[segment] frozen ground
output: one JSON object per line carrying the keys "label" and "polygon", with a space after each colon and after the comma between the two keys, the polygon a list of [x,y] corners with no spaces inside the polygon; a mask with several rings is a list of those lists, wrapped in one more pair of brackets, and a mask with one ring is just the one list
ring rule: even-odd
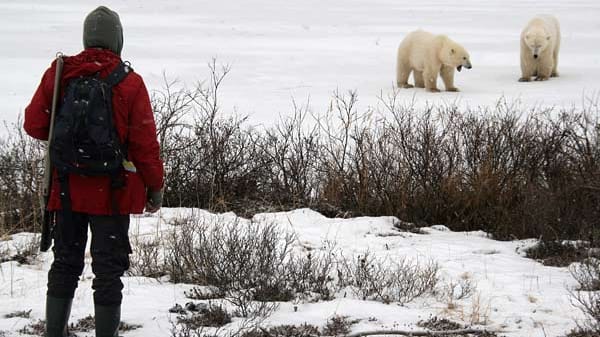
{"label": "frozen ground", "polygon": [[[300,303],[295,313],[291,303],[283,303],[275,314],[267,320],[267,324],[300,324],[305,322],[321,326],[334,315],[346,315],[361,321],[352,328],[354,332],[378,329],[414,329],[417,321],[437,316],[468,323],[476,313],[476,319],[486,322],[485,328],[505,331],[504,335],[511,337],[523,336],[550,337],[563,335],[571,329],[581,314],[570,305],[567,290],[576,284],[566,268],[547,267],[521,256],[523,248],[532,244],[532,241],[501,242],[487,239],[483,232],[453,233],[440,226],[424,229],[430,234],[412,234],[393,231],[393,217],[341,219],[330,219],[308,209],[300,209],[290,212],[255,215],[255,221],[273,223],[298,234],[297,246],[321,249],[325,242],[332,242],[348,256],[369,252],[393,261],[403,257],[415,258],[424,261],[432,259],[440,263],[443,282],[465,278],[471,279],[477,287],[474,296],[456,302],[455,307],[449,307],[446,300],[428,296],[402,306],[395,304],[388,305],[339,296],[334,301],[314,303]],[[192,286],[174,284],[141,277],[125,277],[123,320],[131,324],[142,324],[143,328],[125,333],[125,336],[170,336],[171,322],[177,318],[167,310],[177,302],[182,304],[188,301],[183,292]],[[6,314],[19,310],[31,310],[31,320],[43,319],[46,275],[51,259],[50,254],[42,254],[38,264],[26,266],[7,261],[0,266],[0,331],[10,331],[7,336],[16,336],[15,331],[31,321],[23,318],[3,318]],[[229,213],[218,215],[199,210],[181,209],[164,209],[159,216],[133,218],[130,236],[159,236],[173,228],[170,224],[174,218],[193,213],[197,216],[221,223],[234,220],[235,215]],[[93,313],[91,283],[92,275],[88,253],[83,279],[77,291],[72,314],[72,322]],[[13,240],[25,240],[27,234],[13,236]],[[0,243],[11,246],[13,242]]]}
{"label": "frozen ground", "polygon": [[[251,114],[253,124],[271,123],[275,115],[290,113],[292,98],[304,103],[309,97],[312,111],[325,111],[332,90],[358,90],[361,108],[377,104],[377,96],[393,89],[396,47],[406,33],[418,28],[447,34],[470,50],[474,69],[457,74],[456,82],[462,93],[429,94],[419,90],[401,90],[402,97],[410,101],[414,95],[419,102],[458,101],[468,106],[493,105],[503,95],[510,101],[519,99],[526,105],[581,106],[586,97],[597,97],[600,86],[600,3],[596,0],[466,0],[450,2],[439,0],[408,1],[388,0],[307,0],[289,1],[255,0],[240,1],[232,0],[183,0],[172,2],[152,0],[108,0],[103,3],[120,12],[125,32],[124,56],[147,81],[150,89],[160,89],[164,73],[189,85],[206,78],[207,64],[213,57],[232,66],[232,72],[223,87],[221,104],[226,112],[236,111]],[[1,119],[13,122],[27,104],[43,72],[58,50],[71,55],[81,49],[82,20],[99,3],[92,1],[2,0],[0,4],[0,75]],[[561,22],[563,38],[559,69],[561,77],[545,83],[519,83],[519,33],[530,17],[540,13],[555,14]]]}

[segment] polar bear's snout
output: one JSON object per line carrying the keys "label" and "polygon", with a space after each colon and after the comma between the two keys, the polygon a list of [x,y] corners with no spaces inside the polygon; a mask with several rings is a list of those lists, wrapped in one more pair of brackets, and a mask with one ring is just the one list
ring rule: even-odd
{"label": "polar bear's snout", "polygon": [[465,60],[467,61],[462,64],[457,66],[457,71],[459,71],[459,73],[462,69],[462,67],[465,67],[467,69],[471,69],[472,67],[472,66],[469,60]]}

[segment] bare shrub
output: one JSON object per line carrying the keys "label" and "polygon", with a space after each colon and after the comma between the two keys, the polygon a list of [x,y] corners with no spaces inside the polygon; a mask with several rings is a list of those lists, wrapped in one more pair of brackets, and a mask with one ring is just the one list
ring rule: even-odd
{"label": "bare shrub", "polygon": [[39,238],[36,236],[29,236],[22,239],[16,239],[4,242],[0,241],[0,263],[10,261],[15,261],[20,264],[31,264],[35,263],[39,253]]}
{"label": "bare shrub", "polygon": [[221,306],[217,305],[209,305],[208,307],[202,309],[198,312],[190,315],[182,315],[177,318],[179,324],[183,324],[195,330],[201,327],[221,327],[231,322],[231,316],[227,310]]}
{"label": "bare shrub", "polygon": [[[425,328],[432,331],[449,331],[460,330],[465,328],[463,325],[445,318],[441,318],[434,316],[426,320],[422,320],[417,323],[417,326]],[[482,331],[478,333],[446,334],[444,336],[451,337],[457,337],[475,335],[473,336],[490,337],[496,337],[497,333],[490,331]]]}
{"label": "bare shrub", "polygon": [[39,230],[41,221],[41,189],[44,149],[42,143],[27,136],[21,126],[22,122],[20,117],[14,125],[5,125],[6,132],[0,139],[0,237],[4,235],[19,232],[34,232]]}
{"label": "bare shrub", "polygon": [[22,328],[16,331],[20,334],[28,335],[43,336],[45,335],[45,324],[46,326],[45,320],[39,320],[35,321],[28,324]]}
{"label": "bare shrub", "polygon": [[225,296],[224,292],[220,289],[216,287],[210,287],[205,286],[201,287],[194,287],[189,290],[184,292],[186,297],[191,299],[200,300],[206,300],[223,298]]}
{"label": "bare shrub", "polygon": [[564,242],[560,240],[542,240],[533,246],[525,250],[526,256],[529,258],[541,261],[545,265],[551,266],[566,267],[572,263],[584,259],[587,255],[587,247],[568,242]]}
{"label": "bare shrub", "polygon": [[162,248],[160,240],[155,237],[148,239],[138,236],[134,236],[131,241],[132,245],[132,253],[130,256],[130,267],[126,274],[133,276],[142,276],[156,278],[166,275],[166,273],[164,265]]}
{"label": "bare shrub", "polygon": [[349,261],[342,257],[339,274],[343,286],[351,286],[355,294],[362,299],[371,299],[388,303],[392,302],[407,303],[419,297],[429,293],[433,293],[438,282],[439,265],[435,262],[430,260],[423,264],[418,261],[405,258],[395,261],[373,257],[368,252],[354,260]]}
{"label": "bare shrub", "polygon": [[578,264],[574,264],[569,268],[572,275],[579,284],[579,288],[574,290],[569,290],[571,303],[585,314],[586,319],[582,322],[580,322],[579,327],[581,331],[589,331],[600,335],[600,260],[595,258],[589,258]]}
{"label": "bare shrub", "polygon": [[315,204],[319,182],[316,167],[320,160],[320,144],[319,129],[315,126],[306,128],[306,121],[308,114],[308,105],[298,105],[294,100],[292,114],[288,117],[281,117],[280,122],[265,131],[263,139],[260,143],[263,160],[268,164],[270,168],[266,186],[270,194],[278,196],[278,203],[287,208],[302,207]]}
{"label": "bare shrub", "polygon": [[245,199],[262,200],[262,195],[258,189],[259,177],[267,176],[267,167],[260,159],[259,146],[255,137],[257,133],[245,125],[246,117],[235,114],[225,117],[221,113],[218,97],[218,91],[230,69],[227,65],[217,66],[216,59],[209,63],[209,79],[205,82],[198,83],[193,89],[177,88],[177,83],[166,79],[164,89],[155,93],[152,100],[156,118],[162,156],[166,164],[166,174],[167,188],[165,192],[165,206],[195,206],[217,211],[238,210],[241,214],[246,210],[242,203]]}
{"label": "bare shrub", "polygon": [[[308,105],[294,105],[290,118],[283,118],[265,130],[249,125],[247,116],[223,110],[219,92],[231,68],[211,60],[207,80],[188,88],[166,78],[164,87],[154,92],[152,99],[166,172],[165,206],[199,207],[215,211],[233,211],[248,217],[259,211],[311,207],[328,216],[375,215],[391,215],[418,225],[444,224],[454,230],[484,230],[498,239],[541,237],[545,241],[572,239],[586,240],[592,246],[598,246],[600,231],[596,225],[600,209],[600,96],[587,97],[582,107],[558,110],[538,107],[527,109],[520,104],[502,99],[494,106],[469,109],[453,104],[443,104],[419,106],[414,102],[405,103],[395,91],[381,98],[377,107],[359,110],[357,92],[334,92],[329,106],[324,113],[309,113]],[[40,217],[39,196],[43,145],[25,135],[19,124],[7,128],[8,132],[0,141],[0,234],[38,230]]]}
{"label": "bare shrub", "polygon": [[444,284],[439,291],[438,295],[438,299],[444,301],[448,304],[448,308],[452,308],[456,307],[456,302],[465,299],[469,298],[473,296],[476,290],[476,283],[471,279],[467,277],[462,277],[457,280],[451,280]]}
{"label": "bare shrub", "polygon": [[598,332],[576,328],[578,329],[574,329],[567,334],[566,333],[566,337],[595,337],[599,336]]}
{"label": "bare shrub", "polygon": [[471,325],[486,325],[488,324],[491,312],[491,304],[489,300],[484,299],[480,293],[476,293],[475,295],[471,297],[471,302],[469,306],[459,306],[455,309],[456,313],[461,320]]}
{"label": "bare shrub", "polygon": [[167,265],[173,281],[215,286],[223,290],[230,289],[257,289],[261,291],[273,288],[272,283],[278,285],[276,272],[285,266],[286,260],[289,255],[294,236],[280,231],[275,224],[262,224],[237,220],[226,223],[218,223],[212,224],[198,217],[188,219],[171,233],[171,237],[167,238],[168,250],[166,257]]}
{"label": "bare shrub", "polygon": [[385,292],[391,286],[391,282],[388,276],[388,270],[387,263],[372,256],[370,253],[367,252],[363,255],[359,256],[354,260],[350,260],[342,256],[338,267],[338,276],[340,287],[350,286],[355,294],[362,300],[371,299],[376,299],[388,303],[392,301]]}
{"label": "bare shrub", "polygon": [[12,318],[16,317],[29,319],[32,309],[28,310],[19,311],[15,311],[4,315],[4,318]]}
{"label": "bare shrub", "polygon": [[600,291],[600,259],[592,257],[583,260],[580,264],[573,264],[569,269],[571,274],[580,285],[578,290],[587,291]]}
{"label": "bare shrub", "polygon": [[334,283],[333,273],[337,263],[333,245],[322,251],[310,251],[305,255],[295,254],[290,256],[290,260],[287,268],[290,274],[291,282],[291,286],[297,296],[304,297],[308,297],[312,300],[332,300],[337,288]]}
{"label": "bare shrub", "polygon": [[172,281],[192,283],[205,286],[217,287],[227,300],[238,307],[240,315],[244,317],[254,314],[264,314],[274,309],[271,301],[287,301],[293,298],[294,294],[289,270],[291,247],[294,237],[291,233],[285,233],[279,230],[275,224],[261,224],[253,222],[243,222],[239,220],[228,223],[209,223],[197,218],[190,218],[174,230],[168,240],[166,256],[166,268]]}
{"label": "bare shrub", "polygon": [[294,325],[283,325],[272,327],[268,329],[262,328],[258,328],[245,332],[240,336],[245,337],[314,337],[321,336],[321,334],[318,327],[306,323],[298,326]]}
{"label": "bare shrub", "polygon": [[329,318],[325,326],[324,326],[322,334],[328,336],[344,336],[351,332],[351,326],[359,322],[356,320],[350,320],[348,316],[344,316],[336,315],[330,318]]}

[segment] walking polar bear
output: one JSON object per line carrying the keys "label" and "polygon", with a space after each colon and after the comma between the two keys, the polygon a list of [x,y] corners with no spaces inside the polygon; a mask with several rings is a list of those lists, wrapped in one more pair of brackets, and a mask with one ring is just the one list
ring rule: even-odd
{"label": "walking polar bear", "polygon": [[548,15],[534,17],[522,31],[520,41],[520,61],[522,74],[519,82],[528,82],[534,75],[536,81],[544,81],[549,79],[549,77],[558,77],[557,67],[561,36],[559,23],[556,17]]}
{"label": "walking polar bear", "polygon": [[398,88],[411,88],[414,86],[408,83],[408,78],[412,71],[416,88],[425,88],[431,92],[440,92],[437,88],[437,82],[438,74],[441,76],[447,91],[460,91],[454,85],[454,71],[455,67],[460,72],[463,66],[468,69],[472,68],[468,52],[459,44],[453,41],[445,35],[435,35],[422,30],[418,30],[408,34],[401,43],[398,49],[397,58],[397,75],[396,80]]}

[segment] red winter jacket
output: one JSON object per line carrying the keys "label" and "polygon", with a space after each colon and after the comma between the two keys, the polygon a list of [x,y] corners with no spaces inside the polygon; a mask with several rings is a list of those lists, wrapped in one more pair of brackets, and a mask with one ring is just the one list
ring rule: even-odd
{"label": "red winter jacket", "polygon": [[[69,178],[72,211],[96,215],[113,215],[113,197],[117,205],[119,214],[142,213],[145,205],[146,197],[146,189],[159,190],[163,185],[163,164],[159,157],[159,146],[156,135],[156,128],[148,93],[141,76],[132,71],[127,75],[125,79],[113,88],[113,104],[114,122],[121,142],[127,144],[129,160],[133,162],[137,169],[136,173],[124,172],[125,186],[119,189],[111,190],[109,177],[90,177],[71,174]],[[56,66],[55,61],[44,74],[40,84],[25,112],[24,128],[29,135],[40,140],[48,140],[49,125]],[[106,77],[121,61],[120,57],[108,50],[89,48],[75,56],[65,57],[61,86],[63,90],[70,79],[84,75],[90,75],[100,72],[100,77]],[[53,177],[50,200],[48,206],[48,210],[60,210],[61,206],[59,194],[60,187],[55,170]]]}

